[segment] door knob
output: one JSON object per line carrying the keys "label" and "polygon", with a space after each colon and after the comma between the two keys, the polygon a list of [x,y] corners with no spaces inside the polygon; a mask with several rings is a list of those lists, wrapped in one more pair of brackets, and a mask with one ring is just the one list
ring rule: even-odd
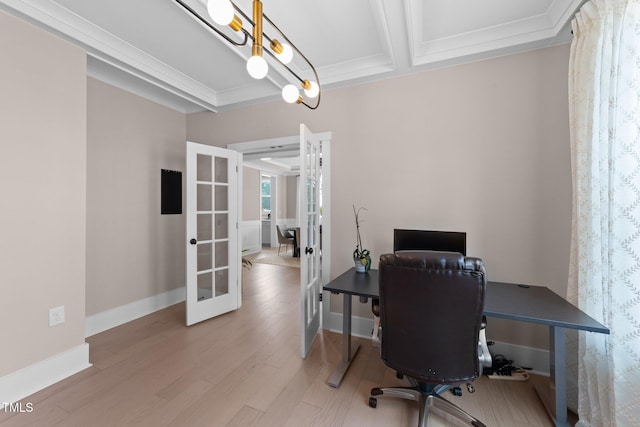
{"label": "door knob", "polygon": [[190,241],[191,246],[192,245],[196,245],[197,244],[197,240],[194,238],[193,237]]}
{"label": "door knob", "polygon": [[312,254],[313,252],[313,248],[309,247],[306,247],[305,250],[305,254]]}

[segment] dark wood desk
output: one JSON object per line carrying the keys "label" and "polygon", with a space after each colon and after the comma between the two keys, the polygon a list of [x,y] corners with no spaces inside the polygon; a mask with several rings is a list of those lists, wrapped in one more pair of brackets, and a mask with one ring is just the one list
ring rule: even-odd
{"label": "dark wood desk", "polygon": [[[609,334],[610,330],[546,287],[524,285],[496,282],[487,282],[484,311],[485,316],[549,325],[550,339],[550,363],[551,389],[537,390],[542,400],[557,426],[567,426],[566,380],[565,362],[566,358],[565,336],[566,329],[574,329]],[[352,268],[322,287],[323,289],[335,293],[342,293],[344,298],[343,317],[343,358],[328,382],[332,387],[338,387],[351,362],[359,349],[359,344],[351,345],[351,296],[356,295],[362,297],[379,298],[378,270],[371,270],[367,273],[358,273]],[[545,395],[555,395],[554,399],[550,402],[544,399]]]}

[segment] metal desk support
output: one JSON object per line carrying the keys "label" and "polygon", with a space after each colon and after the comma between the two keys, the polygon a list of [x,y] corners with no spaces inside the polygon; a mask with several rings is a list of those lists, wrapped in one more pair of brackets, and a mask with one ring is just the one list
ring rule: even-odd
{"label": "metal desk support", "polygon": [[328,384],[333,387],[338,387],[361,345],[357,343],[351,344],[351,329],[352,295],[356,295],[362,297],[378,297],[378,271],[374,270],[364,273],[357,273],[354,268],[352,268],[325,285],[323,289],[335,293],[343,293],[343,353],[342,360],[328,380]]}
{"label": "metal desk support", "polygon": [[352,300],[351,295],[344,293],[343,297],[343,355],[341,361],[329,379],[328,384],[333,387],[337,388],[358,351],[360,347],[360,343],[351,343],[351,322]]}

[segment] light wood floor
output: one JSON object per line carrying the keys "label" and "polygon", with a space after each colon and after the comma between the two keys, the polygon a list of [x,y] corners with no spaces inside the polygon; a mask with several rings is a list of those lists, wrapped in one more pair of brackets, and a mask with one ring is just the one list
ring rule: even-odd
{"label": "light wood floor", "polygon": [[[245,271],[243,306],[239,310],[191,327],[185,327],[185,304],[180,304],[88,338],[92,367],[23,400],[33,404],[33,413],[14,414],[0,413],[0,426],[243,426],[417,426],[417,408],[415,403],[392,399],[379,399],[377,409],[368,408],[369,389],[375,386],[398,384],[394,371],[384,366],[368,340],[361,340],[362,347],[340,387],[335,390],[325,383],[341,355],[341,334],[324,332],[318,337],[306,361],[299,356],[299,269],[255,263],[251,271]],[[476,380],[476,393],[456,397],[447,392],[446,397],[478,417],[488,426],[546,427],[552,424],[529,382],[524,383],[490,380],[485,377]],[[444,417],[434,410],[429,418],[429,426],[459,426],[458,421]]]}

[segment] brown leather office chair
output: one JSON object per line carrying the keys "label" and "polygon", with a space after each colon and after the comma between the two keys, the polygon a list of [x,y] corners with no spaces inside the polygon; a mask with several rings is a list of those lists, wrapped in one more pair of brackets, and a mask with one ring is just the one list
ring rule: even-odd
{"label": "brown leather office chair", "polygon": [[389,396],[419,401],[419,426],[425,426],[430,407],[434,406],[458,417],[474,426],[485,426],[482,422],[439,395],[451,387],[464,384],[472,391],[471,382],[480,375],[478,352],[478,339],[482,318],[486,281],[486,275],[482,260],[451,252],[431,251],[405,251],[381,256],[379,266],[381,344],[381,356],[385,364],[392,368],[411,382],[411,387],[372,388],[369,406],[376,408],[378,397]]}

